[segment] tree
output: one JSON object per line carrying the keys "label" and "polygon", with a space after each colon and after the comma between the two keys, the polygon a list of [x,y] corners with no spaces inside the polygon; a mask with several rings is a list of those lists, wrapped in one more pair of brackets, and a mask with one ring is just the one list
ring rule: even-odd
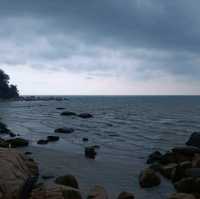
{"label": "tree", "polygon": [[16,86],[11,84],[10,86],[9,82],[10,78],[9,77],[4,71],[0,69],[0,99],[8,99],[15,98],[19,97],[19,94]]}

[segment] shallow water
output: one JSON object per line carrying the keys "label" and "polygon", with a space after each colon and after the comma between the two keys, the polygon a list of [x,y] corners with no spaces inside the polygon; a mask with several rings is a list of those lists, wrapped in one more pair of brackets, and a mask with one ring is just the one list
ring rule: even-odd
{"label": "shallow water", "polygon": [[[44,101],[22,102],[0,102],[0,116],[13,132],[18,133],[22,136],[31,140],[31,145],[35,152],[35,157],[40,163],[41,172],[50,172],[57,176],[66,173],[71,173],[77,176],[83,189],[86,190],[97,184],[104,185],[113,199],[121,190],[136,192],[137,198],[165,198],[167,193],[174,191],[168,182],[163,181],[161,188],[143,190],[138,187],[138,173],[145,166],[145,162],[148,154],[155,150],[165,151],[175,146],[182,145],[193,131],[199,131],[200,127],[200,97],[151,97],[136,97],[69,97],[69,101]],[[37,140],[53,134],[55,129],[60,127],[73,127],[75,132],[68,135],[60,135],[61,139],[59,142],[41,147],[36,144]],[[63,107],[67,110],[79,113],[88,112],[93,114],[95,118],[87,119],[83,119],[76,117],[68,117],[60,116],[61,110],[56,110],[57,107]],[[96,160],[89,160],[84,158],[84,146],[96,144],[100,146]],[[81,142],[83,137],[89,137],[89,143]]]}

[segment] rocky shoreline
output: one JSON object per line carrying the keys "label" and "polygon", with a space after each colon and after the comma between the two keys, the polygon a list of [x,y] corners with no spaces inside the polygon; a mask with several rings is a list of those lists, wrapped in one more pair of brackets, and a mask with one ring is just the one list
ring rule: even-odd
{"label": "rocky shoreline", "polygon": [[[1,168],[0,193],[0,199],[38,199],[42,198],[59,199],[78,199],[82,198],[107,199],[108,197],[107,191],[102,186],[95,186],[89,193],[84,193],[80,190],[78,181],[75,177],[69,174],[57,177],[53,182],[49,183],[48,180],[54,178],[54,176],[48,175],[40,175],[38,164],[30,157],[31,153],[27,151],[23,154],[12,148],[25,147],[29,145],[29,141],[22,138],[18,135],[15,135],[2,121],[0,124],[0,133],[8,135],[12,138],[10,139],[0,139],[0,164]],[[149,155],[147,162],[148,167],[139,173],[139,185],[144,189],[159,186],[162,182],[162,176],[172,182],[177,192],[170,195],[168,199],[196,199],[200,198],[200,133],[193,133],[184,147],[177,147],[170,150],[163,154],[158,151],[156,151]],[[85,158],[95,159],[96,153],[95,149],[100,147],[98,146],[85,147]],[[43,140],[39,140],[37,144],[48,144],[48,142],[55,142],[59,140],[59,136],[49,136]],[[123,192],[119,194],[118,199],[131,199],[135,198],[134,194],[129,192]],[[45,182],[41,184],[38,180],[39,177],[45,179]],[[82,141],[88,141],[87,137]]]}

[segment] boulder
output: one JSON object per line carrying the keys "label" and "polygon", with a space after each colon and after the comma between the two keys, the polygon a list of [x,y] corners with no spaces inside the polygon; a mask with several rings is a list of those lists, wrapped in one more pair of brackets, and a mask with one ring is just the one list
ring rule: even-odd
{"label": "boulder", "polygon": [[200,168],[200,154],[195,154],[192,160],[192,166],[195,168]]}
{"label": "boulder", "polygon": [[157,151],[153,152],[153,153],[149,155],[147,162],[147,164],[150,164],[160,161],[162,157],[162,154],[158,151]]}
{"label": "boulder", "polygon": [[83,138],[82,141],[85,142],[89,141],[89,139],[87,138]]}
{"label": "boulder", "polygon": [[195,196],[191,194],[181,193],[174,193],[167,199],[196,199],[196,197]]}
{"label": "boulder", "polygon": [[54,142],[59,140],[59,136],[47,136],[48,143],[49,142]]}
{"label": "boulder", "polygon": [[38,175],[38,169],[37,164],[33,161],[31,161],[24,155],[15,151],[14,149],[10,149],[0,148],[0,177],[1,175],[0,182],[0,199],[19,199],[26,198],[34,185],[37,179]]}
{"label": "boulder", "polygon": [[170,163],[170,164],[162,166],[160,170],[161,174],[165,177],[171,179],[173,174],[174,168],[175,170],[178,165],[179,164],[174,163]]}
{"label": "boulder", "polygon": [[92,189],[91,189],[88,195],[87,199],[108,199],[108,196],[106,191],[103,187],[99,186],[96,186]]}
{"label": "boulder", "polygon": [[39,140],[38,139],[37,144],[42,145],[48,144],[48,140]]}
{"label": "boulder", "polygon": [[191,177],[187,177],[189,178],[184,178],[174,184],[175,188],[176,188],[177,192],[184,193],[196,193],[200,191],[200,186],[198,186],[198,183],[196,179]]}
{"label": "boulder", "polygon": [[55,130],[55,133],[62,133],[69,134],[74,132],[74,129],[72,128],[59,128]]}
{"label": "boulder", "polygon": [[123,192],[119,194],[118,199],[134,199],[135,198],[133,194],[128,192]]}
{"label": "boulder", "polygon": [[10,139],[5,141],[5,144],[9,147],[10,145],[11,148],[15,148],[28,146],[29,142],[28,140],[21,138],[13,138],[15,139]]}
{"label": "boulder", "polygon": [[75,116],[78,115],[74,112],[69,111],[65,111],[61,113],[61,116]]}
{"label": "boulder", "polygon": [[189,139],[186,143],[186,145],[198,147],[200,147],[200,132],[196,132],[192,133],[192,134]]}
{"label": "boulder", "polygon": [[31,194],[30,199],[81,199],[81,192],[80,194],[79,190],[64,186],[52,184],[43,184],[41,185],[40,185],[33,190]]}
{"label": "boulder", "polygon": [[95,152],[95,147],[91,146],[93,147],[86,147],[85,150],[85,157],[92,159],[96,159],[95,158],[97,154],[96,150]]}
{"label": "boulder", "polygon": [[92,114],[88,113],[82,113],[77,116],[84,119],[92,118],[94,116]]}
{"label": "boulder", "polygon": [[188,146],[184,147],[177,147],[172,149],[173,152],[176,153],[177,153],[188,156],[192,156],[196,153],[200,153],[200,148],[193,146]]}
{"label": "boulder", "polygon": [[78,189],[79,187],[78,183],[76,179],[73,175],[64,175],[66,176],[61,176],[57,178],[56,177],[55,183],[58,184],[67,186],[72,187]]}
{"label": "boulder", "polygon": [[146,169],[140,173],[139,178],[139,182],[141,186],[141,187],[145,188],[149,188],[160,185],[161,181],[161,180],[158,174],[153,170],[149,168]]}
{"label": "boulder", "polygon": [[187,177],[191,177],[198,178],[199,177],[200,179],[200,168],[190,168],[185,170],[185,174]]}

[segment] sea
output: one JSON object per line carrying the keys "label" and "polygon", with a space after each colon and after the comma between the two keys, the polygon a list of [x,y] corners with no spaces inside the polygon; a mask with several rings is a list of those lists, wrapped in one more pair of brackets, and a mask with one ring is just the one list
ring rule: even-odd
{"label": "sea", "polygon": [[[0,118],[13,132],[30,141],[30,146],[19,150],[33,152],[32,156],[38,163],[41,175],[52,175],[56,177],[61,175],[70,174],[74,175],[79,182],[81,190],[86,194],[95,185],[99,185],[104,186],[111,198],[116,198],[121,191],[126,191],[133,192],[138,199],[153,198],[166,198],[169,194],[174,192],[173,186],[166,179],[162,179],[162,184],[158,187],[147,189],[140,188],[138,181],[138,176],[141,170],[148,166],[146,162],[149,154],[156,150],[163,152],[175,147],[184,145],[191,133],[200,131],[200,96],[65,96],[68,100],[46,100],[24,101],[14,101],[0,102]],[[44,139],[49,135],[57,135],[54,130],[61,127],[74,128],[74,132],[70,134],[59,134],[60,138],[58,142],[41,145],[36,144],[39,139]],[[86,146],[98,145],[96,160],[88,159],[84,156],[84,150]],[[78,113],[91,113],[94,118],[84,119],[73,116],[61,116],[61,111],[70,111]],[[88,142],[84,142],[82,138],[88,138]],[[65,110],[59,110],[56,108],[65,108]]]}

